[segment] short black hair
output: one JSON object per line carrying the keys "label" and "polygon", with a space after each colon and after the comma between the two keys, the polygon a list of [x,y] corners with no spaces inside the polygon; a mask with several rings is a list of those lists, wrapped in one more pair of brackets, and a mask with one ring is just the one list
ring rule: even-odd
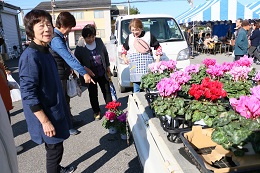
{"label": "short black hair", "polygon": [[47,19],[51,24],[53,27],[52,18],[51,16],[47,11],[43,10],[34,9],[32,10],[26,14],[23,20],[25,27],[26,34],[28,38],[32,40],[35,37],[33,28],[35,24],[36,24],[43,20],[43,19]]}
{"label": "short black hair", "polygon": [[61,12],[58,16],[56,20],[56,25],[54,26],[60,29],[62,27],[67,28],[71,27],[75,27],[76,26],[76,22],[75,18],[70,12],[64,11],[65,12]]}
{"label": "short black hair", "polygon": [[95,26],[91,24],[87,24],[82,30],[82,34],[83,38],[89,37],[92,36],[96,36],[96,30]]}

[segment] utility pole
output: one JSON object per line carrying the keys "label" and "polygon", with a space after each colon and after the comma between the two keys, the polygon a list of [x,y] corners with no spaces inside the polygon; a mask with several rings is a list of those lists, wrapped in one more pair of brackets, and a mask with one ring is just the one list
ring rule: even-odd
{"label": "utility pole", "polygon": [[128,15],[130,15],[130,1],[128,0]]}
{"label": "utility pole", "polygon": [[55,20],[54,12],[54,8],[56,8],[55,0],[51,0],[52,16],[52,20],[53,24]]}

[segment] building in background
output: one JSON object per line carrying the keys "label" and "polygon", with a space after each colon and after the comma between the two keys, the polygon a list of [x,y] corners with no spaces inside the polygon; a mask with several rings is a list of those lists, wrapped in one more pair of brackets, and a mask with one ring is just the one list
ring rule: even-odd
{"label": "building in background", "polygon": [[21,39],[19,23],[18,19],[18,15],[21,11],[20,7],[15,6],[4,2],[5,1],[0,1],[0,38],[1,36],[4,40],[4,44],[1,45],[1,53],[4,59],[14,58],[17,56],[15,56],[13,47],[15,46],[19,49],[18,50],[22,47],[22,43]]}
{"label": "building in background", "polygon": [[78,39],[81,35],[81,31],[86,24],[95,24],[97,31],[97,37],[100,37],[104,42],[108,42],[110,40],[111,32],[111,0],[79,0],[61,1],[57,1],[51,0],[53,1],[46,2],[42,2],[35,7],[35,9],[40,9],[48,11],[53,17],[53,22],[55,26],[55,20],[59,13],[63,11],[69,11],[75,17],[76,21],[76,27],[72,28],[72,33],[71,31],[68,38],[69,42],[69,45],[72,49],[77,43]]}

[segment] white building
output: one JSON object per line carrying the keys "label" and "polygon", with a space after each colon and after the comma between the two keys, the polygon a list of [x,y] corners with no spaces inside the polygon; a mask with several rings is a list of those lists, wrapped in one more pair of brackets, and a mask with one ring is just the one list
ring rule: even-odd
{"label": "white building", "polygon": [[5,42],[4,43],[1,47],[1,51],[2,55],[5,59],[12,58],[15,56],[13,48],[13,46],[17,46],[18,50],[21,46],[20,31],[19,26],[18,15],[21,10],[19,7],[0,1],[0,37],[2,37],[3,38]]}

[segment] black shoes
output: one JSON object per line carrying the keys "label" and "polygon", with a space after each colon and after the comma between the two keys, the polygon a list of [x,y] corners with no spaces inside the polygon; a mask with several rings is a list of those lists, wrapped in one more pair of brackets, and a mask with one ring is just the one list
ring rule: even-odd
{"label": "black shoes", "polygon": [[258,60],[256,60],[255,64],[258,65],[260,65],[260,61]]}
{"label": "black shoes", "polygon": [[71,167],[67,166],[69,167],[62,167],[61,165],[60,173],[73,173],[74,171],[74,167],[70,166]]}
{"label": "black shoes", "polygon": [[76,129],[71,129],[69,131],[71,136],[72,135],[76,135],[80,133],[80,131]]}

